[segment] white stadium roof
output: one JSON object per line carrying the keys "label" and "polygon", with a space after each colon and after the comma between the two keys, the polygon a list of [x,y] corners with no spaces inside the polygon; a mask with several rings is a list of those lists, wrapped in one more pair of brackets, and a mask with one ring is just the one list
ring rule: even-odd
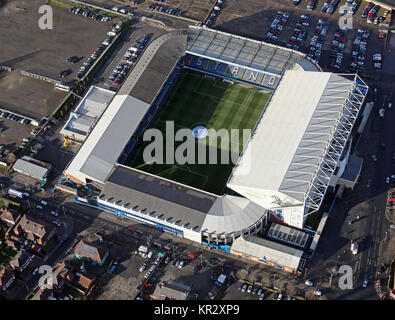
{"label": "white stadium roof", "polygon": [[228,187],[240,193],[268,209],[289,206],[305,205],[310,209],[318,209],[346,142],[365,96],[355,86],[356,76],[346,77],[331,73],[296,71],[286,71],[256,127],[251,139],[245,149],[228,182]]}
{"label": "white stadium roof", "polygon": [[225,234],[234,232],[236,230],[243,230],[253,225],[265,215],[266,210],[255,203],[246,198],[228,195],[217,198],[208,212],[206,217],[202,226],[202,231],[205,232],[219,234]]}
{"label": "white stadium roof", "polygon": [[116,95],[76,155],[66,170],[66,174],[84,182],[88,179],[103,183],[111,171],[119,156],[127,143],[146,113],[150,105],[128,95]]}

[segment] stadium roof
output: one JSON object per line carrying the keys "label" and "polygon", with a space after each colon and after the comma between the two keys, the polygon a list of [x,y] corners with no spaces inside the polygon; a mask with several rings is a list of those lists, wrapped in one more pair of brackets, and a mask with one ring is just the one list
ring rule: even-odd
{"label": "stadium roof", "polygon": [[322,70],[303,53],[264,42],[251,39],[206,28],[191,26],[188,30],[188,37],[187,52],[197,55],[210,57],[211,59],[233,64],[240,65],[253,69],[264,71],[277,75],[283,74],[285,70],[294,69],[300,63],[299,68],[310,71],[318,71]]}
{"label": "stadium roof", "polygon": [[307,233],[287,226],[275,223],[273,223],[270,228],[268,232],[268,236],[275,239],[287,242],[288,243],[299,246],[303,248],[305,247],[309,236]]}
{"label": "stadium roof", "polygon": [[101,193],[99,198],[109,201],[121,206],[139,211],[143,214],[163,220],[168,220],[179,225],[183,225],[188,224],[190,228],[194,228],[201,229],[204,220],[207,212],[215,201],[215,196],[165,179],[142,172],[138,170],[117,165],[108,178]]}
{"label": "stadium roof", "polygon": [[286,267],[296,270],[298,269],[301,258],[303,254],[302,250],[295,249],[288,246],[264,239],[252,236],[248,239],[243,239],[243,237],[237,238],[233,243],[231,249],[233,251],[240,252],[259,259],[265,261]]}
{"label": "stadium roof", "polygon": [[267,213],[265,209],[245,198],[228,195],[221,197],[181,184],[131,168],[117,165],[106,181],[100,195],[99,199],[139,212],[148,216],[206,233],[227,234],[240,231],[251,226],[261,219]]}
{"label": "stadium roof", "polygon": [[109,106],[100,119],[66,170],[65,174],[84,182],[88,179],[103,183],[108,175],[111,171],[119,156],[146,113],[150,105],[130,96],[120,95],[116,95]]}
{"label": "stadium roof", "polygon": [[219,234],[224,234],[231,233],[235,231],[243,230],[253,225],[263,217],[266,212],[266,210],[248,199],[242,197],[227,195],[222,197],[218,197],[209,211],[202,227],[202,231],[205,232]]}
{"label": "stadium roof", "polygon": [[[272,208],[297,205],[305,205],[310,209],[315,210],[319,208],[327,187],[350,133],[357,115],[362,104],[367,90],[363,93],[355,86],[356,82],[363,84],[356,76],[347,77],[330,73],[314,72],[287,71],[284,75],[259,121],[251,138],[232,174],[227,186],[237,191],[244,190],[242,194],[248,197],[255,193],[262,198],[259,202],[267,208]],[[277,201],[270,202],[269,196],[273,197]]]}
{"label": "stadium roof", "polygon": [[118,94],[131,95],[149,104],[151,104],[161,88],[163,84],[181,56],[185,52],[186,46],[186,31],[184,30],[164,34],[153,41],[147,48],[120,89]]}

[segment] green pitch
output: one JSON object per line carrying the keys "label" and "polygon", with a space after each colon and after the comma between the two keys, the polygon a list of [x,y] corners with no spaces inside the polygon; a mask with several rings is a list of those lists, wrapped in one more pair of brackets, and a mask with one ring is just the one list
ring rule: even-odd
{"label": "green pitch", "polygon": [[[175,131],[182,128],[192,129],[199,125],[217,130],[224,129],[240,129],[239,149],[228,146],[221,146],[220,141],[207,147],[207,163],[210,150],[217,153],[217,158],[220,163],[221,151],[237,150],[239,155],[243,148],[242,129],[253,129],[270,96],[270,92],[263,92],[262,89],[238,83],[230,84],[219,78],[214,79],[205,77],[202,73],[190,71],[184,71],[172,92],[151,121],[149,128],[159,129],[165,135],[166,121],[174,121]],[[195,164],[174,165],[150,163],[145,163],[143,159],[143,151],[149,142],[145,142],[135,149],[125,164],[138,169],[181,183],[216,194],[224,194],[226,183],[234,165],[231,160],[229,164]],[[196,145],[201,142],[205,139],[196,139]],[[181,142],[175,142],[175,150]]]}

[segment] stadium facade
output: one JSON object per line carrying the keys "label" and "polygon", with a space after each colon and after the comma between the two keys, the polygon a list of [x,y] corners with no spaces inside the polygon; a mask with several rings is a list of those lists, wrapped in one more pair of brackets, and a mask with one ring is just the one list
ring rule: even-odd
{"label": "stadium facade", "polygon": [[[254,236],[263,230],[269,217],[273,217],[292,228],[303,229],[306,217],[319,209],[328,187],[335,185],[345,169],[348,158],[351,132],[367,93],[368,88],[357,75],[342,75],[325,72],[303,53],[258,41],[205,28],[191,27],[187,30],[170,32],[153,40],[144,52],[130,74],[101,117],[65,171],[65,176],[77,184],[93,185],[101,191],[96,198],[81,201],[108,211],[166,231],[188,239],[240,255],[243,247],[247,250],[263,244]],[[238,193],[218,195],[207,192],[132,168],[125,166],[125,161],[141,138],[145,129],[184,68],[194,70],[233,81],[245,83],[274,91],[228,181],[227,187]],[[273,248],[260,252],[266,256],[258,256],[253,259],[297,272],[298,266],[294,259],[301,260],[301,249],[288,250],[285,245],[266,239],[264,245]],[[281,254],[294,255],[295,259],[275,258]],[[268,256],[273,251],[272,262]],[[284,261],[292,261],[288,267]]]}

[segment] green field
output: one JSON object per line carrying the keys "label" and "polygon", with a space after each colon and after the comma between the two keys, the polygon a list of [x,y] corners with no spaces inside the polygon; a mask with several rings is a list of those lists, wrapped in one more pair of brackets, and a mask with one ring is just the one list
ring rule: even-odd
{"label": "green field", "polygon": [[[209,78],[198,72],[184,71],[174,88],[162,106],[151,121],[149,127],[159,129],[165,138],[166,121],[174,121],[175,131],[184,128],[192,129],[199,125],[209,129],[213,129],[217,131],[221,129],[254,129],[258,119],[266,105],[271,93],[258,88],[238,83],[231,84],[219,78]],[[227,164],[194,164],[174,165],[145,163],[143,159],[143,151],[149,142],[145,142],[135,149],[125,164],[138,169],[178,182],[216,194],[223,194],[225,190],[225,185],[234,165],[231,161]],[[239,155],[243,148],[243,138],[241,132],[239,138],[239,143],[232,147],[230,143],[221,147],[220,140],[206,144],[207,163],[210,150],[217,154],[220,163],[221,152],[227,151],[230,159],[230,149]],[[195,139],[196,154],[196,160],[198,144],[206,141],[206,139]],[[183,142],[175,142],[175,150]],[[165,149],[167,144],[164,138]]]}

